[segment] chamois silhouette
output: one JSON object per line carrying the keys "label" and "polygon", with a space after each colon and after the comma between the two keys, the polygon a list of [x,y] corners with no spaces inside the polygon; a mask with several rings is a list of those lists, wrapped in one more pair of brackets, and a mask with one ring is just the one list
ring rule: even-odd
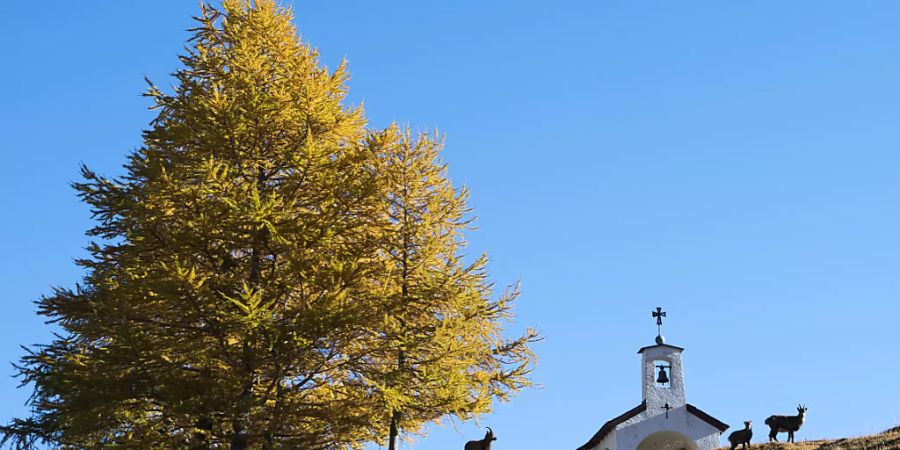
{"label": "chamois silhouette", "polygon": [[488,431],[486,433],[484,439],[478,440],[468,441],[465,445],[464,450],[490,450],[492,441],[498,440],[493,433],[492,429],[490,427],[486,427]]}
{"label": "chamois silhouette", "polygon": [[804,422],[805,416],[807,409],[805,405],[798,405],[797,409],[798,415],[794,416],[772,415],[765,420],[765,424],[770,427],[769,440],[777,442],[777,434],[780,432],[788,432],[788,437],[787,442],[794,442],[794,433],[800,429]]}
{"label": "chamois silhouette", "polygon": [[750,445],[750,441],[752,437],[752,421],[744,421],[745,428],[741,430],[733,431],[728,437],[728,439],[731,444],[731,450],[735,450],[738,445],[742,445],[742,449],[747,449]]}

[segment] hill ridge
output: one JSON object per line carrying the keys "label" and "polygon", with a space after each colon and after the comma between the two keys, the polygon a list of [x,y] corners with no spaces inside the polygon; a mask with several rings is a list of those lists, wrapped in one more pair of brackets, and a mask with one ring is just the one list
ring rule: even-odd
{"label": "hill ridge", "polygon": [[[795,443],[767,443],[763,444],[755,443],[751,446],[751,449],[758,450],[900,450],[900,425],[877,434],[827,440],[816,440],[802,441]],[[727,449],[730,447],[721,447]]]}

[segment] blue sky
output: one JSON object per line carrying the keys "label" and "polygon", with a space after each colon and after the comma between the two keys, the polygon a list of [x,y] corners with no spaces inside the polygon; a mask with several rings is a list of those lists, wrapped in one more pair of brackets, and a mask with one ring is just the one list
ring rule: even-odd
{"label": "blue sky", "polygon": [[[899,2],[777,1],[744,2],[605,1],[601,2],[370,2],[296,1],[297,25],[331,68],[345,56],[350,62],[352,103],[364,102],[373,127],[395,120],[422,129],[437,127],[448,135],[445,155],[453,181],[470,186],[480,228],[470,235],[471,250],[492,255],[491,274],[498,284],[523,280],[516,328],[536,325],[547,338],[536,348],[541,360],[534,377],[544,387],[526,392],[481,421],[497,431],[496,449],[574,448],[585,442],[605,421],[640,403],[638,348],[651,343],[656,331],[649,312],[658,305],[670,311],[665,331],[669,342],[684,347],[688,401],[736,428],[748,417],[757,424],[757,440],[765,439],[762,420],[772,413],[792,413],[797,402],[809,405],[808,420],[797,439],[869,434],[900,424],[900,358],[896,357],[900,311],[900,58]],[[0,260],[0,364],[20,357],[19,345],[46,342],[50,334],[30,303],[55,285],[72,286],[81,275],[71,260],[83,255],[90,215],[67,184],[77,179],[79,161],[114,176],[153,116],[142,96],[145,75],[165,86],[198,8],[195,1],[146,2],[14,2],[4,6],[0,29],[0,192],[4,192],[0,240],[7,257]],[[454,448],[484,433],[473,423],[434,429],[414,447],[423,450]],[[16,379],[0,377],[0,421],[25,413],[26,390],[16,389]]]}

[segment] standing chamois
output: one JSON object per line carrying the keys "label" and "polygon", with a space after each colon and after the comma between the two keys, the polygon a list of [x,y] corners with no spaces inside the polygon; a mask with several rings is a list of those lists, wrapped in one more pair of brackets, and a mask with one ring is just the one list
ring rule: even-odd
{"label": "standing chamois", "polygon": [[476,440],[470,441],[466,443],[464,449],[467,450],[491,450],[491,442],[497,440],[493,433],[492,429],[490,427],[486,427],[488,431],[486,433],[484,438],[480,440]]}
{"label": "standing chamois", "polygon": [[750,445],[750,441],[752,437],[752,421],[744,421],[745,429],[736,431],[731,433],[728,437],[728,439],[731,444],[731,450],[735,450],[738,445],[742,445],[742,449],[747,449]]}
{"label": "standing chamois", "polygon": [[787,442],[794,442],[794,432],[798,431],[804,422],[805,416],[807,409],[805,405],[798,405],[797,410],[799,414],[795,416],[772,415],[765,420],[765,424],[770,427],[769,440],[777,442],[777,433],[782,432],[788,432],[788,437]]}

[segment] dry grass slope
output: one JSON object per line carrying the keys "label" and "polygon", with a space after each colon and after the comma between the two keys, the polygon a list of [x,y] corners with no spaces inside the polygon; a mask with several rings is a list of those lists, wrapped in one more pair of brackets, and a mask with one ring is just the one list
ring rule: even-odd
{"label": "dry grass slope", "polygon": [[753,444],[752,449],[755,450],[900,450],[900,427],[895,427],[883,433],[852,438],[845,438],[833,440],[821,440],[805,441],[794,443]]}

